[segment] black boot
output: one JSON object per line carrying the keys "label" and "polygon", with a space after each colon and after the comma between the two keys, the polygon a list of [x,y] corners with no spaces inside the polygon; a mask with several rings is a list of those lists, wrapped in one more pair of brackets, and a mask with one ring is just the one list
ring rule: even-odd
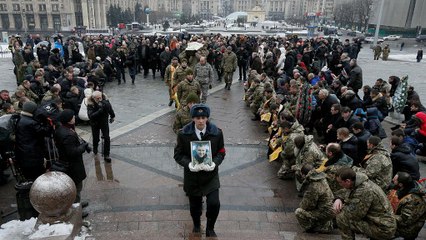
{"label": "black boot", "polygon": [[173,102],[175,101],[171,100],[170,100],[168,105],[169,107],[172,106]]}
{"label": "black boot", "polygon": [[216,220],[209,218],[207,220],[206,233],[206,237],[217,237],[217,236],[214,230],[214,227]]}
{"label": "black boot", "polygon": [[193,231],[191,232],[196,233],[201,233],[201,221],[199,217],[195,219],[193,217],[193,226],[194,224]]}
{"label": "black boot", "polygon": [[255,121],[259,121],[261,119],[259,114],[255,114],[255,116],[250,120]]}

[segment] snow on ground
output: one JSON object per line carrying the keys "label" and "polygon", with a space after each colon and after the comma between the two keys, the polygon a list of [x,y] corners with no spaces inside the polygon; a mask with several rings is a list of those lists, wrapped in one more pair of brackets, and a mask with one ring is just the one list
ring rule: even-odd
{"label": "snow on ground", "polygon": [[[6,223],[0,226],[0,239],[3,240],[9,239],[18,240],[24,240],[31,239],[31,240],[49,237],[67,235],[71,234],[74,225],[67,223],[61,223],[50,225],[52,224],[46,224],[40,225],[37,231],[33,230],[37,220],[36,218],[32,218],[24,221],[14,220]],[[74,238],[76,240],[84,240],[88,236],[90,236],[89,231],[91,230],[88,228],[83,226],[79,235]]]}

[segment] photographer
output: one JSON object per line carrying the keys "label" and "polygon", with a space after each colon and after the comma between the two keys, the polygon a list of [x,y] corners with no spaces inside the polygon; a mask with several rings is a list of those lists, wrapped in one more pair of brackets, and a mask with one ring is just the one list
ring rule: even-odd
{"label": "photographer", "polygon": [[[82,155],[85,152],[90,153],[91,149],[87,143],[79,137],[75,131],[75,118],[74,113],[71,109],[66,109],[59,114],[59,120],[61,124],[56,130],[54,136],[59,155],[58,161],[65,166],[64,172],[73,180],[76,186],[77,192],[76,198],[74,202],[80,202],[80,194],[83,186],[82,182],[86,177],[86,173]],[[85,207],[89,204],[86,202],[81,203],[82,207]],[[87,214],[83,213],[83,217],[87,216]],[[55,165],[54,163],[52,169],[55,169]]]}
{"label": "photographer", "polygon": [[103,149],[104,159],[107,162],[111,162],[110,153],[110,143],[109,130],[108,117],[110,117],[109,123],[114,122],[115,114],[110,103],[106,98],[106,97],[103,93],[99,91],[95,91],[92,95],[88,102],[87,108],[91,126],[93,142],[93,153],[96,155],[98,152],[99,136],[99,131],[101,131],[104,139],[104,145]]}

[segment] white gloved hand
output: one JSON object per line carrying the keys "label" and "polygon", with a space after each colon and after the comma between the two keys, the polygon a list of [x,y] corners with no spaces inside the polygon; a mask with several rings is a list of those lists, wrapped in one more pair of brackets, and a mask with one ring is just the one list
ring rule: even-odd
{"label": "white gloved hand", "polygon": [[214,164],[216,163],[212,162],[211,165],[205,164],[206,163],[201,164],[202,166],[202,170],[207,171],[212,171],[214,170],[216,165]]}
{"label": "white gloved hand", "polygon": [[188,166],[191,172],[198,172],[202,170],[203,170],[201,164],[195,164],[195,167],[191,161]]}

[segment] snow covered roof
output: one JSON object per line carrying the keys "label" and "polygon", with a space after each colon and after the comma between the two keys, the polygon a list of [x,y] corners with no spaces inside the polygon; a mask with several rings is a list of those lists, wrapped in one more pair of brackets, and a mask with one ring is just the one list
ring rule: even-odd
{"label": "snow covered roof", "polygon": [[226,20],[236,20],[239,18],[237,17],[243,16],[241,17],[246,17],[248,16],[247,12],[234,12],[230,14],[226,17]]}

